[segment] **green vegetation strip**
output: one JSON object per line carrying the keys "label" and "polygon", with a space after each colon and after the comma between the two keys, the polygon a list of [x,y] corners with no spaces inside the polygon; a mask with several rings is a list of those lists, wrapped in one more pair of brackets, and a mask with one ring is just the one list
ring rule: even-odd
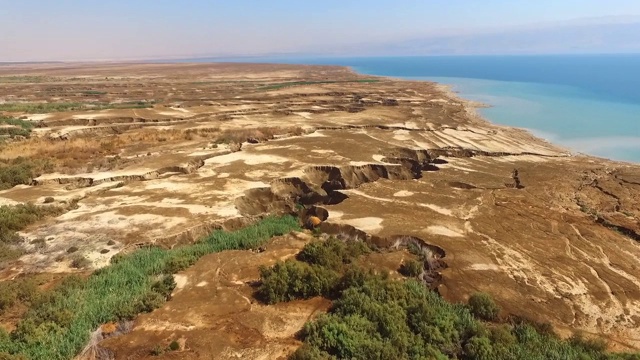
{"label": "green vegetation strip", "polygon": [[[357,243],[338,244],[338,240],[332,239],[309,244],[298,254],[297,259],[278,263],[272,267],[261,269],[262,284],[257,292],[261,300],[268,303],[308,298],[319,295],[332,299],[333,303],[328,313],[306,324],[299,335],[304,344],[289,358],[295,360],[360,359],[396,360],[401,359],[475,359],[482,360],[611,359],[640,359],[640,355],[606,353],[604,342],[586,340],[578,336],[563,340],[556,336],[550,326],[519,319],[500,320],[498,307],[487,294],[473,294],[468,305],[448,303],[416,279],[398,280],[390,279],[386,271],[382,275],[354,266],[358,257],[370,251]],[[415,263],[403,270],[416,274]]]}
{"label": "green vegetation strip", "polygon": [[275,90],[293,86],[313,85],[320,84],[348,83],[373,83],[378,82],[381,80],[373,79],[363,79],[359,80],[346,80],[324,81],[307,81],[289,82],[272,84],[268,85],[258,88],[260,90]]}
{"label": "green vegetation strip", "polygon": [[0,190],[8,189],[20,184],[27,185],[31,183],[33,178],[38,176],[44,172],[53,171],[53,167],[51,163],[44,159],[30,159],[19,157],[14,159],[6,161],[0,160]]}
{"label": "green vegetation strip", "polygon": [[139,250],[131,254],[114,258],[111,265],[97,271],[86,279],[71,278],[42,298],[30,309],[14,331],[9,334],[0,332],[0,359],[2,352],[31,359],[69,359],[75,356],[88,342],[91,332],[103,323],[135,317],[138,313],[151,310],[161,305],[169,295],[173,285],[169,275],[193,264],[200,258],[205,255],[225,250],[252,248],[273,237],[299,229],[298,220],[290,216],[267,218],[256,224],[234,232],[216,231],[204,239],[194,244],[167,250],[159,248],[148,248]]}
{"label": "green vegetation strip", "polygon": [[70,102],[38,103],[6,103],[0,104],[0,111],[27,113],[44,113],[68,111],[85,110],[123,109],[130,109],[149,108],[153,106],[154,102],[139,101],[134,102],[112,103],[92,103]]}
{"label": "green vegetation strip", "polygon": [[7,135],[12,138],[18,136],[29,137],[32,130],[34,126],[35,126],[33,122],[23,120],[0,116],[0,135]]}
{"label": "green vegetation strip", "polygon": [[0,77],[0,83],[38,83],[42,82],[47,79],[48,78],[46,78],[42,76],[2,76],[4,77]]}

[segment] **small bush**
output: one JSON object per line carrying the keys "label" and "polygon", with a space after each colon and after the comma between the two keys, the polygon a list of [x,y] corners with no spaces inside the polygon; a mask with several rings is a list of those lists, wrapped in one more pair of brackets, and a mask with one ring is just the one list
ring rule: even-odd
{"label": "small bush", "polygon": [[424,266],[422,262],[417,260],[409,260],[401,265],[398,271],[403,275],[407,277],[418,277],[423,272]]}
{"label": "small bush", "polygon": [[170,300],[171,294],[177,285],[174,279],[173,275],[168,274],[164,275],[162,279],[152,285],[151,289],[156,292],[162,295],[165,299]]}
{"label": "small bush", "polygon": [[4,127],[0,128],[0,134],[6,134],[12,138],[18,136],[29,137],[32,130],[34,126],[34,123],[24,120],[5,117],[0,116],[0,125],[9,125],[13,127]]}
{"label": "small bush", "polygon": [[195,264],[197,258],[193,256],[185,255],[178,257],[174,258],[167,262],[167,264],[164,270],[165,273],[173,274],[181,271]]}
{"label": "small bush", "polygon": [[483,337],[473,337],[465,344],[464,349],[466,356],[471,359],[484,360],[491,360],[495,359],[492,345],[490,339]]}
{"label": "small bush", "polygon": [[591,339],[585,338],[579,333],[575,333],[568,341],[574,346],[579,347],[583,349],[588,352],[595,353],[600,353],[605,351],[607,347],[607,343],[600,339]]}
{"label": "small bush", "polygon": [[65,251],[69,254],[71,254],[76,252],[80,249],[79,248],[75,246],[72,246],[70,247]]}
{"label": "small bush", "polygon": [[371,252],[371,250],[364,242],[348,241],[343,241],[332,237],[325,241],[317,241],[307,244],[297,256],[298,260],[311,264],[339,270],[345,265],[351,263],[360,256]]}
{"label": "small bush", "polygon": [[44,202],[46,204],[52,203],[56,201],[55,200],[53,197],[49,196],[50,197],[45,197]]}
{"label": "small bush", "polygon": [[0,244],[17,244],[22,240],[16,232],[24,229],[29,225],[49,215],[59,215],[63,210],[55,207],[39,207],[32,204],[19,204],[21,205],[9,206],[0,206]]}
{"label": "small bush", "polygon": [[154,356],[160,356],[160,355],[164,354],[165,350],[162,346],[158,345],[156,345],[150,352],[151,355]]}
{"label": "small bush", "polygon": [[0,190],[8,189],[21,184],[27,185],[31,183],[32,179],[50,167],[49,163],[45,161],[35,161],[25,158],[19,157],[12,160],[5,162],[4,161],[0,162]]}
{"label": "small bush", "polygon": [[110,250],[108,249],[104,249],[100,250],[101,255],[102,254],[106,254],[110,252]]}
{"label": "small bush", "polygon": [[21,355],[12,355],[4,352],[0,352],[0,360],[27,360],[27,358]]}
{"label": "small bush", "polygon": [[485,293],[475,293],[469,298],[468,305],[473,315],[481,319],[488,321],[493,321],[497,320],[500,310],[498,306],[495,303],[491,296]]}
{"label": "small bush", "polygon": [[256,296],[266,303],[271,304],[298,299],[305,299],[321,295],[329,295],[338,283],[339,276],[336,272],[320,266],[314,266],[301,262],[289,260],[284,262],[278,262],[272,268],[261,267],[260,272],[262,282],[257,292]]}
{"label": "small bush", "polygon": [[75,256],[71,263],[71,267],[78,269],[84,269],[90,266],[90,261],[83,256]]}
{"label": "small bush", "polygon": [[175,340],[169,344],[168,349],[171,351],[178,351],[180,349],[180,345],[177,340],[176,342]]}

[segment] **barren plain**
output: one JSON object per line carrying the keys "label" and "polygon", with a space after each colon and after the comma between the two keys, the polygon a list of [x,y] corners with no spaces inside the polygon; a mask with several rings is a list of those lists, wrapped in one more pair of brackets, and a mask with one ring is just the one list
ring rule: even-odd
{"label": "barren plain", "polygon": [[[493,125],[474,114],[474,106],[437,84],[363,76],[339,67],[239,64],[44,64],[0,66],[0,113],[33,125],[30,136],[8,136],[0,147],[0,161],[5,167],[25,159],[34,162],[31,179],[0,191],[0,205],[32,204],[61,207],[65,210],[22,229],[21,255],[3,262],[0,277],[6,281],[25,274],[51,274],[54,279],[69,273],[84,273],[106,266],[114,255],[150,245],[172,248],[191,243],[214,229],[236,229],[265,215],[295,213],[306,223],[310,214],[320,219],[319,230],[337,233],[351,230],[387,247],[415,238],[441,252],[442,265],[431,283],[448,302],[463,302],[475,291],[490,293],[505,312],[550,324],[565,337],[577,331],[605,339],[612,350],[640,350],[640,166],[575,154],[517,129]],[[286,235],[266,245],[265,252],[234,251],[208,255],[176,276],[178,286],[164,307],[135,319],[132,332],[103,341],[119,358],[147,358],[152,343],[181,338],[185,358],[210,358],[273,358],[284,357],[299,345],[294,335],[309,318],[329,307],[322,297],[271,306],[254,303],[248,283],[258,278],[258,267],[295,255],[311,237],[310,232]],[[393,273],[408,253],[397,251],[364,261]],[[13,329],[20,309],[2,318],[4,328]],[[71,266],[78,255],[88,262],[84,270]]]}

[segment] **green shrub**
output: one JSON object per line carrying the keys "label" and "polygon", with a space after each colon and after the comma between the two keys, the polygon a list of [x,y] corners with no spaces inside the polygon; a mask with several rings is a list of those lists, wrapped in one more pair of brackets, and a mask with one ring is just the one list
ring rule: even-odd
{"label": "green shrub", "polygon": [[185,254],[184,256],[173,258],[168,261],[164,272],[172,274],[179,272],[195,264],[198,258],[189,254]]}
{"label": "green shrub", "polygon": [[1,314],[8,308],[12,306],[13,306],[17,299],[17,297],[15,293],[9,289],[8,288],[7,286],[2,286],[5,284],[0,283],[0,314]]}
{"label": "green shrub", "polygon": [[78,269],[84,269],[90,266],[91,264],[89,260],[83,256],[75,256],[72,261],[71,263],[71,267]]}
{"label": "green shrub", "polygon": [[284,262],[279,262],[270,268],[263,267],[260,269],[261,283],[256,295],[259,299],[268,304],[299,299],[305,299],[321,295],[329,295],[338,283],[339,277],[337,273],[324,267],[314,266],[301,262],[289,260]]}
{"label": "green shrub", "polygon": [[26,252],[22,249],[14,245],[11,245],[0,242],[0,263],[18,258]]}
{"label": "green shrub", "polygon": [[165,350],[162,346],[158,345],[156,345],[150,352],[151,355],[154,356],[160,356],[160,355],[164,354]]}
{"label": "green shrub", "polygon": [[53,170],[52,164],[46,160],[35,160],[19,157],[8,161],[4,161],[0,160],[0,190],[8,189],[21,184],[27,185],[31,183],[33,178],[39,176],[44,172]]}
{"label": "green shrub", "polygon": [[166,299],[169,300],[173,291],[177,285],[174,279],[173,275],[168,274],[163,276],[161,280],[158,281],[152,285],[151,289],[161,295]]}
{"label": "green shrub", "polygon": [[32,130],[34,126],[33,122],[17,119],[5,117],[0,116],[0,125],[10,125],[13,127],[0,127],[0,135],[8,135],[12,138],[18,136],[29,137]]}
{"label": "green shrub", "polygon": [[9,206],[0,206],[0,244],[16,244],[21,240],[17,232],[22,230],[31,224],[48,216],[59,215],[62,211],[62,209],[54,207],[39,207],[32,204],[19,204],[21,205]]}
{"label": "green shrub", "polygon": [[476,293],[470,296],[468,301],[468,305],[472,313],[477,317],[484,320],[489,321],[495,321],[498,317],[500,310],[498,306],[495,303],[491,296],[485,293]]}
{"label": "green shrub", "polygon": [[12,355],[4,352],[0,352],[0,360],[27,360],[27,358],[21,355]]}
{"label": "green shrub", "polygon": [[171,351],[178,351],[180,348],[180,346],[178,342],[174,340],[169,344],[168,349]]}
{"label": "green shrub", "polygon": [[[271,268],[261,268],[262,284],[257,294],[270,303],[304,298],[317,294],[334,299],[329,312],[305,324],[299,335],[304,344],[289,357],[294,360],[317,359],[479,359],[513,360],[522,359],[591,359],[596,360],[633,359],[635,355],[604,353],[604,345],[577,337],[568,341],[561,340],[546,329],[542,331],[524,321],[498,325],[485,323],[479,320],[497,320],[499,309],[488,294],[474,294],[467,305],[446,303],[440,296],[414,279],[400,281],[392,279],[385,273],[380,275],[351,266],[345,266],[343,245],[328,241],[310,243],[298,254],[297,259],[278,263]],[[308,287],[317,282],[316,276],[336,284],[328,291],[309,291]],[[347,257],[351,263],[356,257]]]}
{"label": "green shrub", "polygon": [[605,351],[607,347],[607,345],[603,340],[599,339],[592,339],[584,338],[581,333],[576,333],[568,340],[573,346],[582,348],[586,351],[592,353],[601,353]]}
{"label": "green shrub", "polygon": [[465,354],[469,359],[480,360],[491,360],[495,359],[492,345],[490,339],[483,337],[473,337],[466,343],[464,348]]}
{"label": "green shrub", "polygon": [[398,271],[403,275],[407,277],[417,277],[423,272],[424,268],[423,262],[422,261],[414,260],[410,260],[408,261],[403,263],[400,267]]}
{"label": "green shrub", "polygon": [[315,241],[307,244],[297,256],[298,260],[311,264],[334,269],[341,269],[344,265],[352,263],[352,261],[360,256],[371,252],[371,250],[364,242],[350,241],[342,241],[332,237],[325,241]]}

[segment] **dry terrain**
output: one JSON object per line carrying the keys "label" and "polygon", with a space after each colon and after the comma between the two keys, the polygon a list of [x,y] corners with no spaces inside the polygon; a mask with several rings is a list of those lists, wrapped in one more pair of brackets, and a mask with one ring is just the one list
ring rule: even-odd
{"label": "dry terrain", "polygon": [[[613,350],[640,349],[640,166],[573,154],[516,129],[492,125],[475,115],[472,106],[437,84],[366,77],[338,67],[232,64],[50,64],[0,66],[0,113],[30,122],[35,126],[29,138],[15,137],[0,144],[0,160],[7,163],[19,157],[45,162],[31,182],[0,191],[0,205],[28,203],[65,207],[68,211],[35,224],[23,231],[25,255],[2,266],[0,277],[6,280],[23,273],[75,273],[68,251],[72,246],[96,268],[105,266],[114,255],[149,243],[169,247],[191,242],[215,228],[234,228],[264,214],[297,212],[304,205],[324,221],[323,226],[349,225],[382,244],[414,237],[443,251],[445,264],[435,285],[445,299],[459,303],[478,290],[490,293],[506,312],[553,324],[566,337],[576,330],[605,338]],[[249,282],[258,278],[258,267],[291,256],[308,241],[308,233],[276,239],[260,254],[239,251],[209,255],[177,276],[178,286],[172,299],[162,308],[137,319],[130,334],[104,341],[121,358],[144,358],[154,343],[182,339],[182,358],[206,358],[211,353],[221,354],[219,358],[282,358],[298,346],[293,336],[306,320],[329,306],[321,298],[270,307],[253,303]],[[403,252],[392,252],[370,261],[391,272],[402,262]]]}

